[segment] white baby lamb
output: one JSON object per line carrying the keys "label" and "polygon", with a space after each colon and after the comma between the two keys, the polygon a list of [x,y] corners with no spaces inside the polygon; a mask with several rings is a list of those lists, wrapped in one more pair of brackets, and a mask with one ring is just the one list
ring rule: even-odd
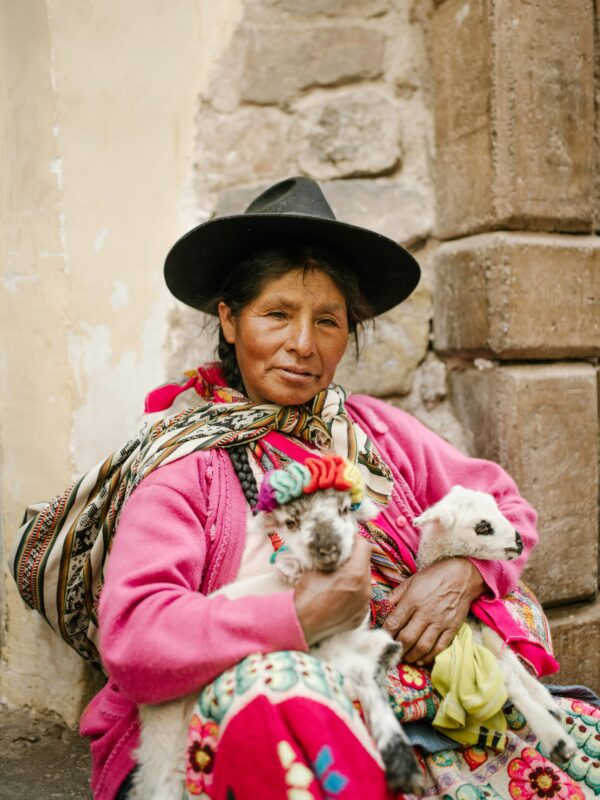
{"label": "white baby lamb", "polygon": [[[493,496],[456,485],[445,497],[414,520],[414,524],[422,529],[417,561],[418,568],[423,568],[437,561],[454,556],[466,556],[484,560],[512,560],[521,554],[523,545],[520,535],[500,511]],[[469,616],[468,620],[477,641],[489,649],[497,658],[503,677],[508,698],[524,715],[534,733],[539,739],[545,751],[555,763],[566,762],[574,753],[577,745],[560,724],[561,712],[546,688],[528,672],[513,652],[493,630]]]}
{"label": "white baby lamb", "polygon": [[[285,546],[275,559],[275,568],[267,574],[228,585],[217,592],[231,599],[244,596],[273,593],[294,584],[302,572],[311,569],[332,572],[345,562],[350,555],[356,536],[358,523],[376,516],[379,509],[366,497],[357,510],[352,503],[349,492],[328,488],[304,495],[257,515],[252,522],[266,535],[276,529],[285,537]],[[384,762],[388,784],[392,790],[419,794],[422,789],[422,774],[410,745],[389,703],[384,681],[386,673],[401,659],[401,647],[382,629],[369,630],[369,614],[360,628],[331,636],[311,646],[312,654],[335,667],[343,674],[348,695],[360,701],[372,736]],[[136,800],[180,800],[182,794],[187,728],[197,694],[174,701],[140,708],[142,726],[141,743],[137,753],[138,765],[132,797]]]}

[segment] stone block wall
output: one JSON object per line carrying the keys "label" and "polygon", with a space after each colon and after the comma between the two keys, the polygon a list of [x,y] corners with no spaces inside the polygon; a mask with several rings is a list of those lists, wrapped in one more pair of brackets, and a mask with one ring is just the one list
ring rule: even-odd
{"label": "stone block wall", "polygon": [[596,236],[535,233],[492,232],[462,238],[442,244],[436,253],[435,341],[438,352],[481,356],[486,358],[521,359],[593,358],[600,355],[600,239]]}
{"label": "stone block wall", "polygon": [[542,602],[550,605],[594,599],[598,583],[597,563],[598,473],[597,467],[598,435],[597,381],[595,367],[585,362],[553,362],[545,364],[504,363],[479,369],[474,367],[452,371],[450,382],[455,409],[460,420],[472,431],[475,449],[479,455],[505,465],[524,495],[538,511],[541,541],[532,555],[524,576]]}
{"label": "stone block wall", "polygon": [[538,508],[541,541],[524,576],[548,608],[561,670],[560,682],[584,682],[599,690],[600,612],[598,602],[598,357],[600,353],[600,271],[597,209],[598,119],[594,101],[598,71],[593,2],[589,1],[530,3],[523,0],[441,0],[432,16],[431,39],[436,141],[436,233],[441,241],[434,258],[434,343],[436,352],[451,366],[450,385],[454,410],[471,434],[475,453],[498,461],[515,477],[524,495]]}
{"label": "stone block wall", "polygon": [[531,3],[520,0],[447,0],[438,7],[433,19],[432,53],[436,102],[436,112],[438,231],[443,239],[491,229],[592,231],[594,158],[594,33],[592,0],[567,0],[563,2]]}

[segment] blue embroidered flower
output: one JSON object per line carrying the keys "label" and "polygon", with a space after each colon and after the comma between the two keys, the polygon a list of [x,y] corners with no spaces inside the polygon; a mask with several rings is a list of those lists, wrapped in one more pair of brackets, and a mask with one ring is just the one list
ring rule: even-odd
{"label": "blue embroidered flower", "polygon": [[330,769],[334,763],[333,755],[330,746],[324,745],[320,750],[313,765],[316,774],[323,788],[328,794],[328,800],[333,800],[333,796],[338,795],[345,787],[348,783],[348,778],[338,771]]}

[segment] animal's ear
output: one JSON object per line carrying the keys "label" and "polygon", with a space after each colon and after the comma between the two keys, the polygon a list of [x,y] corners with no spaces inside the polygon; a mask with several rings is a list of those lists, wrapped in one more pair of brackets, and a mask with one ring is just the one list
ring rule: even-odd
{"label": "animal's ear", "polygon": [[434,523],[443,529],[449,529],[455,524],[456,518],[453,510],[438,503],[425,511],[425,512],[413,520],[413,524],[417,527],[421,528],[428,523]]}
{"label": "animal's ear", "polygon": [[289,584],[294,584],[302,571],[302,567],[300,561],[295,557],[286,552],[282,552],[277,554],[275,561],[275,566],[283,581]]}
{"label": "animal's ear", "polygon": [[360,506],[354,513],[355,518],[359,521],[367,521],[376,518],[380,512],[379,506],[374,501],[367,497],[365,497]]}

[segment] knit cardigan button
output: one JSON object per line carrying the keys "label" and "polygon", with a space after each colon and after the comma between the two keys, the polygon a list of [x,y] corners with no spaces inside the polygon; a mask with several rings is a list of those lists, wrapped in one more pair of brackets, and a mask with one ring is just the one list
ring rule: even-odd
{"label": "knit cardigan button", "polygon": [[396,524],[400,527],[402,527],[406,525],[407,521],[405,516],[403,515],[399,515],[396,519]]}

